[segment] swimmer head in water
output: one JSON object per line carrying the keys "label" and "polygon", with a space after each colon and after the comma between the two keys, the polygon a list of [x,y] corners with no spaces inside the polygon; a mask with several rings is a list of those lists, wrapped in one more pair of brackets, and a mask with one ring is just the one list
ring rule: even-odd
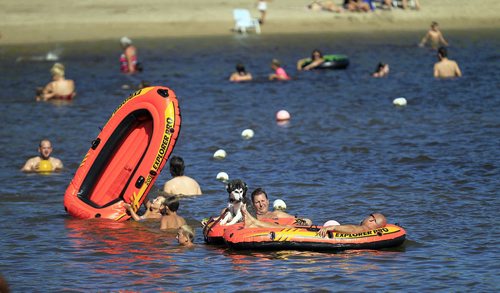
{"label": "swimmer head in water", "polygon": [[39,148],[38,150],[40,154],[41,159],[44,160],[48,160],[51,154],[53,149],[52,148],[51,143],[49,140],[45,139],[40,141]]}

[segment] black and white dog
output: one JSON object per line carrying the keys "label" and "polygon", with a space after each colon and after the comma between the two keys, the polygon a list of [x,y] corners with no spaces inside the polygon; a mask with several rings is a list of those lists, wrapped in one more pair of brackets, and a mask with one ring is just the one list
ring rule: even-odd
{"label": "black and white dog", "polygon": [[235,179],[230,181],[226,187],[226,189],[229,194],[228,202],[227,211],[221,220],[219,225],[232,225],[242,220],[243,217],[240,209],[245,202],[246,198],[246,193],[248,188],[245,182],[239,179]]}

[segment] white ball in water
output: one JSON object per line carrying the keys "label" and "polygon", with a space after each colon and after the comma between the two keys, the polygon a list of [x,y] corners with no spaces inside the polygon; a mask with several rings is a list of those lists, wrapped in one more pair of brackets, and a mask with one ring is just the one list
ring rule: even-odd
{"label": "white ball in water", "polygon": [[241,136],[245,139],[251,139],[254,135],[254,131],[251,129],[246,129],[242,131]]}
{"label": "white ball in water", "polygon": [[340,223],[334,220],[330,220],[326,222],[322,225],[325,227],[329,226],[340,225]]}
{"label": "white ball in water", "polygon": [[276,120],[279,121],[286,121],[290,120],[291,116],[289,112],[285,110],[281,110],[276,113]]}
{"label": "white ball in water", "polygon": [[216,151],[213,156],[216,159],[224,159],[226,156],[226,151],[222,149],[220,149]]}
{"label": "white ball in water", "polygon": [[216,175],[216,179],[222,181],[228,181],[229,179],[229,177],[227,173],[225,172],[220,172]]}
{"label": "white ball in water", "polygon": [[393,100],[393,104],[397,106],[405,106],[407,105],[407,101],[404,97],[400,97],[398,98],[397,98]]}

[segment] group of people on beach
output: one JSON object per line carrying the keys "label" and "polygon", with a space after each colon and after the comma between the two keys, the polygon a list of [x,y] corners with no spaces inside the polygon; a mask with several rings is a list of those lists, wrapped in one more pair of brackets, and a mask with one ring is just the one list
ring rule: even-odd
{"label": "group of people on beach", "polygon": [[392,8],[401,8],[405,10],[409,8],[412,8],[416,10],[420,10],[421,6],[419,0],[402,0],[398,1],[388,0],[343,0],[341,4],[335,4],[334,1],[329,0],[325,1],[315,0],[306,6],[312,11],[324,11],[340,13],[347,11],[350,12],[368,12],[375,11],[378,5],[382,10],[392,10]]}

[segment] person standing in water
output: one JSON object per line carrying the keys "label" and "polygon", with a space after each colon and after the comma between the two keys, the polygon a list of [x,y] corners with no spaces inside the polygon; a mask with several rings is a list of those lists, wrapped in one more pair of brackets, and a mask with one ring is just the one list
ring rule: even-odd
{"label": "person standing in water", "polygon": [[441,46],[438,50],[438,56],[439,62],[435,63],[434,68],[434,78],[446,78],[461,77],[462,75],[460,68],[456,62],[447,58],[447,49]]}
{"label": "person standing in water", "polygon": [[448,42],[444,39],[443,35],[439,29],[439,24],[435,21],[431,23],[431,26],[429,30],[425,36],[424,36],[419,44],[420,47],[424,47],[429,40],[431,45],[432,49],[436,49],[442,46],[448,46]]}
{"label": "person standing in water", "polygon": [[269,80],[290,80],[290,78],[285,71],[281,66],[279,60],[275,59],[273,59],[271,64],[271,68],[276,71],[275,72],[275,73],[269,75]]}
{"label": "person standing in water", "polygon": [[65,100],[71,100],[76,94],[75,89],[75,85],[74,81],[69,79],[65,79],[65,68],[63,64],[59,63],[55,63],[52,67],[50,71],[51,72],[53,81],[49,83],[43,88],[38,88],[36,95],[36,101],[45,101],[54,99]]}
{"label": "person standing in water", "polygon": [[163,190],[166,194],[171,195],[189,196],[196,195],[201,195],[202,193],[201,189],[199,185],[195,180],[183,174],[185,168],[184,161],[181,157],[175,156],[170,157],[170,172],[173,178],[165,183]]}
{"label": "person standing in water", "polygon": [[250,81],[253,79],[251,74],[247,72],[243,64],[237,64],[236,67],[236,72],[232,73],[229,79],[231,82]]}
{"label": "person standing in water", "polygon": [[143,70],[138,61],[137,49],[132,44],[132,40],[125,36],[120,39],[120,43],[123,49],[123,53],[120,56],[120,71],[127,74],[134,74]]}
{"label": "person standing in water", "polygon": [[22,167],[21,171],[26,172],[49,172],[62,170],[63,166],[62,161],[58,159],[50,156],[53,150],[51,143],[48,139],[44,139],[40,141],[38,150],[39,156],[28,159],[24,166]]}

